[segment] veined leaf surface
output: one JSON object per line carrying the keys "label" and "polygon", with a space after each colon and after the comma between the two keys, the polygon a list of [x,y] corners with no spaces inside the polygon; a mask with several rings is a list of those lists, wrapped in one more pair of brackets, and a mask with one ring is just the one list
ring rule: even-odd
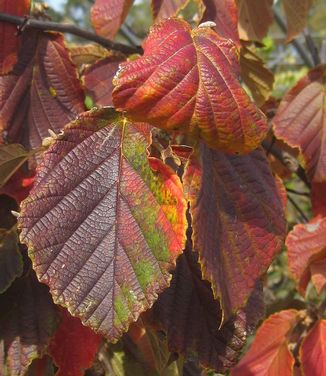
{"label": "veined leaf surface", "polygon": [[68,308],[70,313],[81,318],[83,322],[112,341],[116,340],[141,313],[152,305],[161,291],[168,286],[171,277],[170,272],[175,266],[175,259],[183,250],[185,239],[185,201],[180,180],[172,170],[155,158],[147,159],[146,150],[149,140],[150,126],[143,123],[130,124],[112,109],[94,110],[85,113],[65,128],[65,136],[49,149],[38,172],[33,190],[23,203],[19,224],[22,231],[20,239],[28,245],[33,264],[40,281],[48,284],[55,302]]}
{"label": "veined leaf surface", "polygon": [[261,274],[265,272],[277,252],[281,250],[284,243],[286,224],[282,204],[274,179],[263,151],[259,149],[245,156],[228,156],[210,149],[202,142],[199,149],[192,155],[185,171],[184,182],[185,189],[190,199],[192,217],[194,249],[199,252],[199,260],[201,264],[203,277],[211,282],[215,298],[220,298],[225,317],[229,318],[232,312],[244,305]]}
{"label": "veined leaf surface", "polygon": [[246,153],[256,148],[265,136],[267,125],[265,116],[251,101],[239,82],[239,60],[236,47],[232,41],[221,37],[209,27],[199,27],[192,30],[184,20],[171,18],[153,26],[144,47],[144,55],[138,59],[123,63],[114,81],[113,102],[116,108],[121,111],[126,111],[131,118],[137,121],[146,121],[164,130],[178,130],[202,139],[212,148],[229,153]]}

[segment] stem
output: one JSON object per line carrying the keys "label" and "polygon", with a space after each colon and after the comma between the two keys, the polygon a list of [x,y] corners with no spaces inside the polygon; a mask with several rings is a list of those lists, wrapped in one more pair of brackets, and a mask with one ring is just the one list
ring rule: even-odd
{"label": "stem", "polygon": [[37,29],[45,31],[56,31],[75,35],[85,39],[93,41],[107,48],[107,49],[119,51],[126,54],[142,53],[142,47],[134,47],[114,42],[108,39],[102,37],[92,32],[84,30],[75,26],[71,24],[63,24],[54,22],[46,21],[42,21],[34,19],[28,19],[21,17],[14,16],[4,13],[0,13],[0,22],[6,22],[14,24],[19,26],[23,24],[25,29],[30,28]]}
{"label": "stem", "polygon": [[290,195],[287,195],[287,197],[288,199],[300,215],[302,218],[304,223],[308,223],[309,221],[309,220],[306,216],[302,210],[293,199]]}
{"label": "stem", "polygon": [[300,192],[290,188],[286,188],[286,191],[290,193],[292,193],[298,195],[309,197],[310,197],[310,194],[307,192]]}
{"label": "stem", "polygon": [[311,36],[308,26],[306,26],[303,32],[307,46],[311,55],[313,61],[315,66],[319,65],[321,63],[317,48]]}

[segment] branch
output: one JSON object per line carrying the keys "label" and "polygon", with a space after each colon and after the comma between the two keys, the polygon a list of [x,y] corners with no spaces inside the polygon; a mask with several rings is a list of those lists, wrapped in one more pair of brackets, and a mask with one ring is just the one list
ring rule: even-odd
{"label": "branch", "polygon": [[319,65],[321,63],[319,55],[318,50],[311,36],[308,26],[306,26],[303,32],[305,39],[307,45],[311,55],[313,61],[315,66]]}
{"label": "branch", "polygon": [[63,24],[54,22],[46,21],[42,21],[28,18],[26,22],[26,18],[14,16],[4,13],[0,13],[0,22],[6,22],[14,24],[20,26],[24,23],[24,28],[29,28],[41,30],[46,31],[56,31],[64,33],[72,34],[80,37],[97,43],[103,46],[108,49],[113,50],[119,51],[126,54],[141,53],[143,52],[141,47],[134,47],[126,45],[120,43],[116,43],[108,39],[102,37],[92,32],[84,30],[75,26],[71,24]]}

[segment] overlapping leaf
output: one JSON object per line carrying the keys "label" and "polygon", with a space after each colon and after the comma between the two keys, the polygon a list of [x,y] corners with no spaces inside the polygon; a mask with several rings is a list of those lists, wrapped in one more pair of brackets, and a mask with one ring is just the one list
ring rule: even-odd
{"label": "overlapping leaf", "polygon": [[24,32],[24,48],[19,56],[19,60],[10,74],[5,76],[0,76],[0,129],[3,138],[10,143],[19,142],[29,149],[40,146],[44,137],[48,136],[48,128],[58,132],[63,126],[84,110],[84,95],[74,67],[70,60],[68,51],[65,46],[63,36],[59,34],[47,33],[36,33]]}
{"label": "overlapping leaf", "polygon": [[[19,52],[21,45],[21,39],[16,35],[17,29],[15,25],[7,23],[0,22],[0,37],[1,41],[0,56],[0,74],[5,74],[11,71],[13,67],[17,60],[17,56]],[[0,13],[5,13],[10,14],[16,16],[26,16],[29,12],[30,4],[30,0],[0,0]]]}
{"label": "overlapping leaf", "polygon": [[240,49],[240,44],[239,35],[237,27],[238,23],[238,15],[235,0],[203,0],[203,2],[205,9],[201,22],[213,21],[217,25],[213,28],[219,35],[223,37],[232,39],[236,46]]}
{"label": "overlapping leaf", "polygon": [[296,225],[292,231],[288,235],[286,242],[288,250],[288,261],[290,270],[295,279],[299,281],[298,289],[303,294],[311,276],[319,294],[326,284],[326,256],[326,218],[314,218],[312,221],[306,224],[302,224]]}
{"label": "overlapping leaf", "polygon": [[191,250],[191,242],[188,242],[187,248],[177,261],[177,266],[174,272],[170,287],[160,295],[152,310],[153,319],[156,326],[159,321],[162,329],[166,332],[170,351],[185,355],[186,359],[196,354],[201,365],[223,374],[235,364],[241,349],[245,342],[247,332],[253,328],[264,313],[263,300],[259,286],[250,299],[245,309],[238,312],[236,316],[224,324],[222,328],[217,329],[222,320],[222,313],[219,302],[215,300],[209,283],[201,278],[200,267],[197,260],[197,254]]}
{"label": "overlapping leaf", "polygon": [[231,312],[244,305],[260,275],[266,271],[276,253],[282,249],[286,225],[282,205],[274,179],[263,151],[259,149],[245,156],[226,156],[222,153],[211,150],[205,144],[201,143],[200,147],[191,158],[186,170],[184,178],[184,184],[190,198],[194,232],[193,236],[194,248],[199,254],[203,277],[211,282],[215,298],[220,297],[225,316],[230,317]]}
{"label": "overlapping leaf", "polygon": [[102,337],[83,325],[79,319],[71,316],[66,309],[62,309],[62,319],[60,325],[50,343],[49,348],[49,353],[53,358],[55,363],[59,370],[56,374],[56,376],[83,376],[84,374],[83,370],[89,368],[94,360],[95,355],[102,339]]}
{"label": "overlapping leaf", "polygon": [[116,35],[121,25],[125,19],[133,3],[133,0],[96,0],[92,8],[91,13],[91,19],[97,34],[110,39],[113,39]]}
{"label": "overlapping leaf", "polygon": [[325,350],[326,340],[326,320],[319,320],[310,331],[304,339],[301,345],[300,350],[300,358],[304,375],[309,376],[320,376],[326,374],[326,354]]}
{"label": "overlapping leaf", "polygon": [[258,376],[273,375],[292,376],[292,372],[294,363],[294,358],[288,347],[290,335],[300,318],[297,310],[285,310],[270,316],[262,325],[257,332],[256,336],[252,345],[244,357],[232,371],[231,376]]}
{"label": "overlapping leaf", "polygon": [[4,186],[13,174],[21,167],[23,163],[27,161],[29,154],[21,145],[17,144],[11,144],[7,145],[1,145],[0,148],[0,189]]}
{"label": "overlapping leaf", "polygon": [[111,56],[104,59],[98,61],[92,65],[85,71],[84,76],[84,80],[85,88],[87,93],[92,99],[95,104],[104,106],[108,106],[112,105],[112,92],[114,87],[112,81],[117,71],[118,71],[119,65],[124,59],[123,57],[115,56]]}
{"label": "overlapping leaf", "polygon": [[283,140],[293,147],[299,147],[305,159],[307,172],[311,180],[317,182],[321,182],[326,180],[326,140],[325,136],[326,128],[326,104],[325,100],[326,86],[326,65],[321,65],[311,71],[304,77],[286,94],[281,103],[277,113],[273,121],[275,135]]}
{"label": "overlapping leaf", "polygon": [[57,308],[53,303],[47,287],[39,283],[33,271],[29,270],[28,274],[16,280],[10,288],[5,293],[0,295],[0,374],[13,376],[25,374],[30,363],[34,359],[42,356],[53,334],[57,324]]}
{"label": "overlapping leaf", "polygon": [[238,8],[238,27],[240,39],[251,41],[260,41],[264,37],[265,37],[271,24],[273,23],[274,18],[272,8],[273,0],[248,1],[249,0],[236,0]]}
{"label": "overlapping leaf", "polygon": [[183,8],[185,7],[189,0],[151,0],[151,6],[153,19],[157,21],[177,15],[178,11]]}
{"label": "overlapping leaf", "polygon": [[230,41],[221,37],[208,27],[200,27],[191,31],[189,26],[185,21],[178,19],[169,19],[153,27],[145,44],[144,56],[138,59],[120,64],[121,68],[114,82],[116,86],[113,92],[113,102],[116,108],[127,112],[134,120],[145,121],[165,130],[179,130],[201,138],[211,147],[229,153],[246,153],[256,148],[262,140],[266,132],[266,118],[250,100],[238,81],[239,69],[239,63],[235,45]]}
{"label": "overlapping leaf", "polygon": [[95,63],[98,60],[111,56],[111,53],[105,48],[97,44],[85,44],[87,45],[81,44],[83,45],[73,45],[69,47],[70,56],[73,63],[76,67],[80,68],[82,65]]}
{"label": "overlapping leaf", "polygon": [[45,155],[37,176],[35,185],[28,199],[23,202],[19,223],[22,230],[21,240],[28,244],[34,267],[41,282],[47,283],[56,302],[67,307],[72,314],[80,317],[84,323],[114,341],[128,328],[130,322],[136,320],[141,312],[150,307],[157,298],[157,294],[167,287],[171,276],[169,272],[174,266],[176,257],[183,251],[185,233],[185,202],[180,181],[170,169],[154,158],[150,158],[151,170],[146,156],[150,127],[144,123],[131,124],[111,109],[95,110],[84,114],[65,128],[65,137],[54,144]]}

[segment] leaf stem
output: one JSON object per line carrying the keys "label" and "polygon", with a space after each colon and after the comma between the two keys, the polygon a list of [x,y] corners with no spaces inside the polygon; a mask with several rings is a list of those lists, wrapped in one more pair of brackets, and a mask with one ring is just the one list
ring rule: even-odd
{"label": "leaf stem", "polygon": [[289,201],[294,207],[300,215],[304,223],[308,223],[309,221],[309,220],[302,210],[297,204],[293,198],[289,195],[287,195],[287,197]]}
{"label": "leaf stem", "polygon": [[97,43],[111,50],[119,51],[126,54],[140,53],[144,52],[140,46],[135,47],[126,45],[119,43],[114,42],[106,38],[104,38],[92,32],[79,28],[72,24],[64,24],[55,22],[38,20],[24,17],[19,17],[11,15],[4,13],[0,13],[0,22],[6,22],[14,24],[19,26],[24,25],[24,29],[31,28],[46,31],[56,31],[70,34],[75,35],[80,37]]}

